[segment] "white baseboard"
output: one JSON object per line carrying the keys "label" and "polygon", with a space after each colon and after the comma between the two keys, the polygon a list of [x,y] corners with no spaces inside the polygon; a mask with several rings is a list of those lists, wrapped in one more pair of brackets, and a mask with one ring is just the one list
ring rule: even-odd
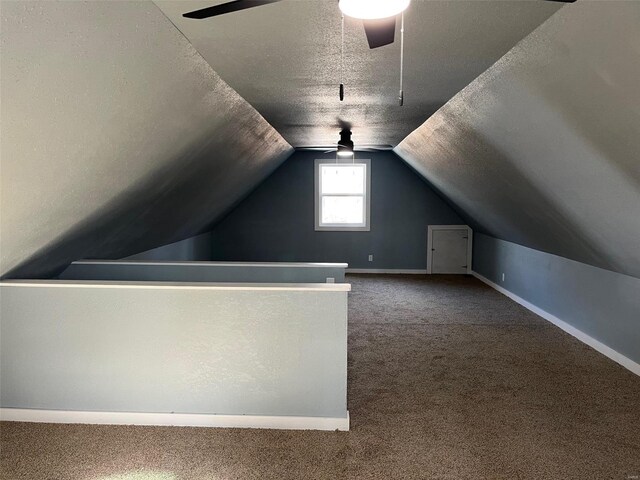
{"label": "white baseboard", "polygon": [[228,428],[245,428],[268,429],[349,431],[349,414],[344,418],[317,417],[280,416],[234,415],[159,413],[113,412],[74,411],[7,408],[0,408],[0,420],[5,421],[49,423],[127,425],[182,426]]}
{"label": "white baseboard", "polygon": [[417,269],[370,269],[352,268],[348,268],[344,271],[347,273],[358,273],[381,274],[427,274],[427,270]]}
{"label": "white baseboard", "polygon": [[476,272],[472,270],[472,275],[488,285],[534,313],[555,325],[567,333],[619,364],[633,373],[640,376],[640,364],[639,364],[599,341],[581,331],[559,318],[527,301]]}

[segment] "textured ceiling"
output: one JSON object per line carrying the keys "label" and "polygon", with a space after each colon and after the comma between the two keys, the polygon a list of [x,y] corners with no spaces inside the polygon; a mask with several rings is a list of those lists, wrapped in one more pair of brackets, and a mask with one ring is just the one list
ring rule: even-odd
{"label": "textured ceiling", "polygon": [[[558,4],[533,1],[414,1],[407,17],[407,69],[404,107],[397,106],[398,44],[370,51],[358,22],[347,21],[346,74],[347,100],[342,104],[337,100],[339,36],[339,17],[333,1],[288,1],[205,21],[182,20],[180,13],[212,3],[186,1],[174,2],[140,2],[3,2],[2,8],[0,276],[45,276],[82,257],[117,258],[185,238],[210,226],[285,159],[295,145],[335,143],[339,121],[352,123],[356,143],[397,143],[411,133],[395,150],[487,234],[640,278],[640,95],[640,2],[579,2],[564,7],[503,57],[510,48],[559,8]],[[174,21],[196,48],[170,22]],[[258,111],[286,137],[280,136]]]}
{"label": "textured ceiling", "polygon": [[600,2],[579,1],[563,8],[404,140],[395,150],[462,211],[493,236],[640,278],[640,64],[640,1]]}
{"label": "textured ceiling", "polygon": [[339,120],[352,123],[355,144],[397,144],[451,98],[557,10],[562,4],[535,0],[487,1],[446,0],[442,1],[414,0],[405,16],[405,106],[398,106],[399,72],[399,42],[373,50],[368,49],[361,21],[346,19],[345,36],[345,101],[341,103],[338,98],[340,45],[340,15],[336,0],[290,0],[205,20],[185,19],[181,13],[223,2],[214,0],[200,1],[167,1],[155,0],[156,4],[185,35],[221,77],[264,116],[294,147],[336,143]]}
{"label": "textured ceiling", "polygon": [[192,236],[214,221],[266,177],[292,152],[292,148],[247,102],[226,85],[155,5],[149,2],[3,2],[1,49],[1,162],[0,275],[39,277],[53,273],[76,259],[89,257],[116,258]]}

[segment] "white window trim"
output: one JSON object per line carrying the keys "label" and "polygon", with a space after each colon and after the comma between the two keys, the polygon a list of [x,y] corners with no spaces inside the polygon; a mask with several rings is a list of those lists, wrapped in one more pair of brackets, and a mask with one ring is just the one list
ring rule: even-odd
{"label": "white window trim", "polygon": [[[315,231],[370,231],[370,214],[371,170],[371,159],[316,159],[314,168],[315,188],[314,194],[315,212]],[[365,186],[365,226],[351,225],[332,225],[320,226],[320,210],[321,206],[320,197],[320,165],[337,164],[365,164],[366,175]]]}

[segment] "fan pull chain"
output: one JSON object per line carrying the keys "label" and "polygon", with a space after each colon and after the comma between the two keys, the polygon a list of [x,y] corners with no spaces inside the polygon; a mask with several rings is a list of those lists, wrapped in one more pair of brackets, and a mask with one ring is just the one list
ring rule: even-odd
{"label": "fan pull chain", "polygon": [[344,14],[341,17],[341,48],[340,71],[340,80],[339,95],[340,101],[344,101],[344,86],[343,82],[344,70]]}
{"label": "fan pull chain", "polygon": [[401,17],[401,29],[400,34],[401,32],[400,56],[400,78],[399,101],[399,105],[403,106],[404,97],[403,88],[403,79],[404,57],[404,12],[402,12]]}

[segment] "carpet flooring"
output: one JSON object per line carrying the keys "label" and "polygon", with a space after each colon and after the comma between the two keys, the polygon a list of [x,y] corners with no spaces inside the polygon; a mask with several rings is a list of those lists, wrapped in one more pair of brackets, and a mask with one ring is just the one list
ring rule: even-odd
{"label": "carpet flooring", "polygon": [[453,276],[349,275],[353,287],[349,308],[349,407],[352,424],[351,432],[332,432],[35,424],[2,422],[1,427],[0,473],[2,479],[162,480],[271,479],[605,479],[635,480],[640,478],[640,378],[471,277]]}

